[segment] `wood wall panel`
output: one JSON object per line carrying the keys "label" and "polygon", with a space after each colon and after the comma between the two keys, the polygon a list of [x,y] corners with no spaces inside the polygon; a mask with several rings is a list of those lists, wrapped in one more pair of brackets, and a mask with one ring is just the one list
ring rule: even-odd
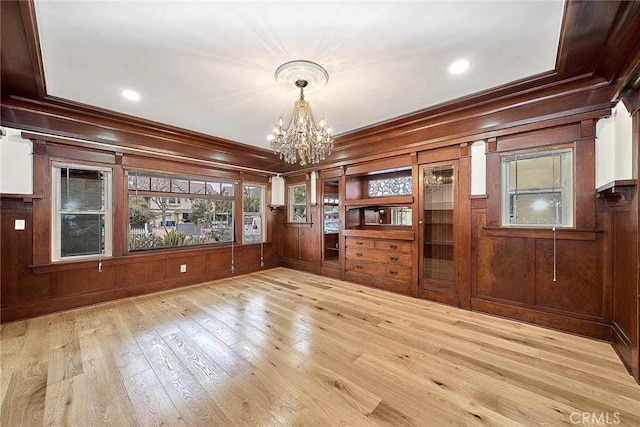
{"label": "wood wall panel", "polygon": [[117,268],[114,266],[103,266],[102,271],[98,271],[98,262],[96,261],[91,267],[87,268],[56,272],[52,274],[53,281],[57,296],[75,295],[109,289],[113,288],[116,281],[116,274]]}
{"label": "wood wall panel", "polygon": [[477,243],[476,280],[475,293],[474,291],[472,297],[487,297],[521,303],[526,303],[528,299],[529,288],[528,249],[527,240],[522,238],[504,238],[500,237],[494,238],[487,237],[485,230],[476,230],[478,237]]}
{"label": "wood wall panel", "polygon": [[[165,260],[165,269],[166,277],[170,277],[202,272],[207,269],[207,260],[205,255],[198,255],[197,256],[183,257],[173,257]],[[180,265],[186,265],[187,271],[184,273],[180,273]]]}
{"label": "wood wall panel", "polygon": [[138,285],[160,281],[165,277],[165,262],[161,259],[152,259],[133,264],[117,265],[117,273],[116,282],[118,287],[138,286]]}
{"label": "wood wall panel", "polygon": [[548,239],[535,239],[535,306],[554,309],[574,314],[604,318],[603,267],[602,240],[590,241],[558,240],[556,244],[556,261],[557,267],[556,282],[553,281],[553,241]]}

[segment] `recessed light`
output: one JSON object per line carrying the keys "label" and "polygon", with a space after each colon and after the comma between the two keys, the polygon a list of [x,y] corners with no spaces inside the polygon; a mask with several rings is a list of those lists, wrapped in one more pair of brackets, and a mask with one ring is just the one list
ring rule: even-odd
{"label": "recessed light", "polygon": [[453,62],[449,67],[449,71],[450,73],[455,75],[463,73],[469,69],[471,62],[465,59],[461,59]]}
{"label": "recessed light", "polygon": [[137,92],[133,90],[127,89],[126,89],[121,92],[121,95],[126,99],[132,101],[139,101],[141,97],[141,95]]}

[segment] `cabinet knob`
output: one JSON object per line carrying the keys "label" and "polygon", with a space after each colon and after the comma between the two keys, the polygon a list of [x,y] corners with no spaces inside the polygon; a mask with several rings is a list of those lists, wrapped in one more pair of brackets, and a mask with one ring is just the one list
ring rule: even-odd
{"label": "cabinet knob", "polygon": [[398,272],[393,270],[392,269],[389,273],[392,275],[394,275],[394,276],[398,274]]}
{"label": "cabinet knob", "polygon": [[398,261],[398,258],[396,257],[390,257],[390,259],[389,257],[390,261],[394,262]]}
{"label": "cabinet knob", "polygon": [[390,245],[389,247],[392,249],[397,249],[398,246],[396,245]]}
{"label": "cabinet knob", "polygon": [[363,269],[363,266],[361,265],[356,265],[355,267],[358,269]]}
{"label": "cabinet knob", "polygon": [[363,245],[363,242],[358,241],[354,243],[357,245]]}
{"label": "cabinet knob", "polygon": [[361,257],[364,255],[361,253],[356,253],[356,256]]}

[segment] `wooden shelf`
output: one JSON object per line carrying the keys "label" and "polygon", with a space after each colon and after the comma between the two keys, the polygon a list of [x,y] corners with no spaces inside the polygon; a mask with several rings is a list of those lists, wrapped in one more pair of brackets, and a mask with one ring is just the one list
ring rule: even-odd
{"label": "wooden shelf", "polygon": [[406,205],[411,204],[415,201],[413,196],[390,196],[388,197],[381,197],[358,199],[346,199],[343,204],[347,207],[365,207],[369,206],[373,207],[378,206],[383,206]]}
{"label": "wooden shelf", "polygon": [[413,241],[415,238],[414,232],[409,230],[390,230],[382,231],[384,230],[356,229],[344,229],[343,232],[343,236],[354,237],[366,237],[380,239],[406,240]]}
{"label": "wooden shelf", "polygon": [[616,180],[599,187],[596,190],[598,197],[609,200],[616,200],[621,197],[628,201],[632,201],[637,183],[635,179],[629,179],[627,180]]}

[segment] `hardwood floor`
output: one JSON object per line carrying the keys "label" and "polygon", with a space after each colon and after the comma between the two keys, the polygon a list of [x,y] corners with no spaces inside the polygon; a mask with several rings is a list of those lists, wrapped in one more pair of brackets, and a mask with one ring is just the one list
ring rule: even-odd
{"label": "hardwood floor", "polygon": [[570,425],[640,425],[640,390],[608,344],[532,326],[287,269],[281,268],[5,325],[1,329],[1,426],[41,425],[94,426],[166,425],[211,426],[259,425],[272,426],[375,426],[524,425],[547,426]]}

